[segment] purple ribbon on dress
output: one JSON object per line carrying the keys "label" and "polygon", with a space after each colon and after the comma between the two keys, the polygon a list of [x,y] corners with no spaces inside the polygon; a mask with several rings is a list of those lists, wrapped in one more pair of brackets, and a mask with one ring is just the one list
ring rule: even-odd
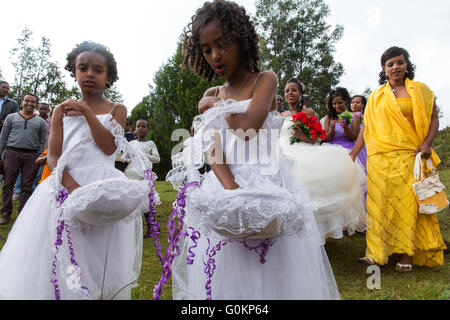
{"label": "purple ribbon on dress", "polygon": [[251,246],[245,242],[246,241],[231,238],[224,240],[219,241],[215,246],[211,247],[210,239],[208,237],[208,247],[205,254],[209,258],[204,264],[204,271],[207,277],[207,280],[205,285],[206,293],[206,300],[212,300],[212,291],[211,280],[216,268],[215,258],[213,258],[222,247],[231,242],[236,241],[241,243],[249,250],[259,253],[260,257],[260,263],[263,264],[266,262],[265,257],[270,247],[275,243],[276,239],[271,239],[267,238],[260,242],[258,246]]}
{"label": "purple ribbon on dress", "polygon": [[228,243],[233,241],[233,239],[228,239],[219,241],[216,245],[211,248],[211,243],[209,237],[208,240],[208,247],[206,251],[206,255],[209,259],[204,264],[205,266],[204,271],[207,277],[207,280],[205,285],[206,293],[206,300],[212,300],[212,294],[211,279],[213,275],[216,268],[215,259],[213,258],[220,249]]}
{"label": "purple ribbon on dress", "polygon": [[154,197],[155,195],[155,174],[151,170],[147,169],[144,175],[145,179],[148,180],[149,188],[150,186],[150,191],[148,196],[149,202],[149,213],[147,221],[150,230],[150,234],[154,241],[154,245],[156,250],[157,255],[162,265],[163,264],[164,258],[161,251],[162,247],[160,243],[159,234],[160,234],[159,229],[159,223],[156,221],[155,216],[156,214]]}
{"label": "purple ribbon on dress", "polygon": [[[181,235],[187,235],[181,231],[183,230],[184,223],[186,200],[186,193],[188,188],[192,186],[199,186],[199,183],[194,181],[187,184],[183,187],[177,195],[177,198],[173,204],[171,213],[169,218],[168,225],[169,235],[168,239],[169,245],[164,256],[159,255],[162,266],[162,274],[160,280],[155,286],[153,292],[153,300],[159,300],[162,290],[162,286],[167,282],[171,275],[172,271],[172,265],[174,258],[180,254],[179,241]],[[189,249],[195,248],[197,244],[196,245],[196,240],[200,237],[200,233],[194,231],[191,237],[195,244]],[[188,261],[193,261],[194,254],[191,250],[192,255],[188,255]],[[178,226],[175,220],[178,218]]]}
{"label": "purple ribbon on dress", "polygon": [[89,291],[87,287],[81,285],[81,271],[79,266],[75,258],[75,253],[73,248],[71,235],[67,225],[62,218],[63,211],[61,207],[64,202],[68,197],[68,193],[65,188],[61,188],[56,196],[56,200],[58,204],[56,208],[60,210],[59,215],[57,230],[57,238],[55,242],[55,246],[56,250],[55,254],[53,258],[52,267],[52,272],[51,281],[54,287],[54,294],[56,300],[60,300],[60,291],[57,276],[57,257],[59,250],[59,246],[63,244],[62,238],[62,234],[65,229],[66,232],[66,236],[68,240],[70,259],[73,269],[75,273],[76,279],[81,288],[87,292],[87,296],[89,296]]}

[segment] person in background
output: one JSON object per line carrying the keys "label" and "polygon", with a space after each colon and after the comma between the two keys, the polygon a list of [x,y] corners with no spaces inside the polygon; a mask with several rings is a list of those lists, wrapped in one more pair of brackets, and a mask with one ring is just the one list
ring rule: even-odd
{"label": "person in background", "polygon": [[[149,126],[147,120],[141,119],[136,122],[136,139],[131,141],[130,140],[130,145],[135,149],[140,151],[144,153],[147,158],[149,159],[152,164],[160,162],[160,157],[156,146],[154,142],[146,138],[149,130]],[[148,224],[149,212],[145,212],[144,215],[146,219],[147,225],[147,231],[144,235],[144,238],[148,238],[152,236],[151,235],[150,225]],[[125,170],[126,175],[131,178],[138,178],[131,175]]]}
{"label": "person in background", "polygon": [[0,224],[6,224],[9,222],[13,207],[12,202],[13,189],[16,182],[19,170],[21,171],[21,180],[18,212],[19,214],[30,196],[32,192],[32,185],[39,169],[35,162],[39,155],[44,151],[46,142],[46,132],[45,121],[36,115],[34,111],[38,103],[38,97],[33,94],[26,94],[22,100],[22,110],[17,113],[11,114],[6,117],[0,137],[0,154],[3,154],[4,172],[4,181],[2,191],[2,202]]}
{"label": "person in background", "polygon": [[281,95],[277,94],[277,110],[280,114],[283,110],[282,110],[283,108],[283,99]]}
{"label": "person in background", "polygon": [[[1,132],[3,125],[4,122],[6,118],[9,114],[14,113],[19,111],[19,105],[16,101],[9,98],[8,95],[10,91],[10,87],[8,82],[2,80],[1,82],[0,80],[0,132]],[[0,166],[0,180],[1,180],[3,173],[3,163],[1,163]]]}
{"label": "person in background", "polygon": [[[46,127],[46,141],[45,148],[47,148],[49,135],[50,133],[50,107],[48,103],[44,102],[40,102],[38,107],[37,108],[40,117],[45,121]],[[18,200],[19,199],[20,189],[21,177],[21,173],[20,171],[15,185],[14,192],[12,199],[14,200]],[[39,183],[41,179],[43,169],[43,165],[39,164],[41,161],[35,163],[39,165],[39,170],[38,172],[35,180],[32,187],[32,191],[34,191]],[[47,158],[44,155],[45,159]]]}
{"label": "person in background", "polygon": [[127,118],[125,127],[124,132],[125,137],[127,140],[129,142],[135,139],[135,136],[133,132],[132,133],[131,124],[131,119]]}
{"label": "person in background", "polygon": [[4,81],[0,81],[0,132],[6,118],[9,114],[18,112],[19,110],[19,105],[16,101],[9,98],[8,95],[10,91],[10,87],[8,82]]}
{"label": "person in background", "polygon": [[[351,159],[355,159],[365,145],[367,149],[367,188],[368,192],[367,203],[367,215],[369,223],[366,233],[366,255],[358,260],[362,263],[372,265],[386,265],[392,255],[396,254],[400,256],[394,270],[398,272],[412,272],[413,265],[426,266],[442,266],[444,262],[443,252],[446,248],[440,232],[437,214],[419,214],[416,196],[412,187],[416,154],[421,153],[422,158],[430,158],[436,168],[440,161],[436,153],[432,150],[431,146],[439,127],[439,123],[434,94],[425,84],[413,80],[415,76],[415,66],[411,63],[409,53],[403,48],[391,47],[382,54],[379,78],[380,87],[371,93],[364,114],[364,122],[355,145],[350,153]],[[430,170],[424,163],[425,171]]]}
{"label": "person in background", "polygon": [[[327,115],[324,122],[325,124],[324,129],[327,133],[325,141],[335,145],[339,145],[350,150],[352,149],[358,136],[360,129],[360,122],[361,118],[354,113],[351,113],[351,123],[342,117],[350,105],[351,99],[347,89],[338,86],[329,93],[327,101]],[[358,154],[358,158],[364,168],[366,172],[366,160],[367,156],[364,150]]]}
{"label": "person in background", "polygon": [[[125,160],[122,152],[118,152],[116,156],[115,163],[115,168],[123,172],[124,172],[127,166],[128,166],[128,162]],[[124,135],[128,142],[133,141],[135,138],[136,134],[132,132],[131,125],[131,119],[127,118],[124,130]]]}
{"label": "person in background", "polygon": [[48,143],[48,138],[50,134],[51,119],[50,118],[50,107],[48,103],[44,102],[40,102],[38,107],[37,110],[39,112],[39,116],[43,119],[44,119],[46,126],[46,135],[47,145]]}

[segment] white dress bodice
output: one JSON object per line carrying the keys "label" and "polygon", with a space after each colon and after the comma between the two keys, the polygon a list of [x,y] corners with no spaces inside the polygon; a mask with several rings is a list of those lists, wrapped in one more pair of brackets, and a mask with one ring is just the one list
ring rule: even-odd
{"label": "white dress bodice", "polygon": [[[92,135],[88,124],[84,116],[65,116],[63,119],[63,141],[62,152],[63,152],[72,148],[81,141]],[[107,167],[114,168],[115,154],[107,156],[96,144],[90,148],[85,149],[85,152],[77,156],[77,161],[68,163],[67,167],[69,170],[77,168],[90,167]],[[109,128],[112,116],[110,113],[104,114],[97,115],[98,120],[100,121],[105,128]]]}

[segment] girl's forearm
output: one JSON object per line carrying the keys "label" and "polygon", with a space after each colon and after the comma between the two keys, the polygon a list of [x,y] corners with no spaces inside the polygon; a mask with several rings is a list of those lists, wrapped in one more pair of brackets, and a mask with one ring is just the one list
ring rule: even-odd
{"label": "girl's forearm", "polygon": [[332,141],[333,138],[335,133],[335,129],[334,128],[330,128],[332,129],[328,130],[326,136],[324,140],[325,142],[329,142]]}
{"label": "girl's forearm", "polygon": [[65,168],[63,172],[63,175],[61,180],[61,184],[67,189],[69,193],[72,193],[76,188],[80,187],[80,186],[76,180],[72,177],[66,168]]}
{"label": "girl's forearm", "polygon": [[426,143],[431,146],[434,140],[439,129],[439,120],[438,118],[436,106],[434,104],[433,108],[431,121],[429,126],[429,130],[427,136],[424,141],[424,143]]}
{"label": "girl's forearm", "polygon": [[90,109],[85,113],[85,117],[88,124],[94,140],[98,147],[107,155],[111,155],[116,151],[116,146],[114,140],[114,136],[103,126],[94,113]]}
{"label": "girl's forearm", "polygon": [[303,131],[302,129],[294,129],[293,132],[294,137],[295,137],[306,143],[313,144],[315,144],[315,141],[307,136]]}
{"label": "girl's forearm", "polygon": [[234,176],[231,171],[228,165],[227,164],[223,164],[211,163],[210,166],[217,178],[225,189],[227,189],[231,190],[239,188],[239,186],[235,181]]}
{"label": "girl's forearm", "polygon": [[225,162],[223,158],[223,154],[221,148],[217,148],[217,154],[220,154],[221,158],[216,157],[216,148],[213,146],[207,154],[208,160],[209,165],[219,181],[225,189],[236,189],[240,187],[235,181],[234,176],[231,171],[229,167]]}
{"label": "girl's forearm", "polygon": [[358,135],[349,127],[344,125],[343,127],[347,138],[352,142],[356,140],[357,140]]}
{"label": "girl's forearm", "polygon": [[357,156],[365,145],[364,136],[364,127],[362,127],[359,133],[358,137],[354,146],[350,153],[352,156],[353,154],[355,158]]}
{"label": "girl's forearm", "polygon": [[[68,168],[64,168],[63,173],[61,180],[61,185],[63,185],[68,191],[70,193],[74,190],[80,186],[76,180],[71,176],[67,169]],[[47,164],[49,168],[50,171],[53,171],[55,167],[56,167],[58,162],[59,156],[48,153],[50,154],[47,157]]]}

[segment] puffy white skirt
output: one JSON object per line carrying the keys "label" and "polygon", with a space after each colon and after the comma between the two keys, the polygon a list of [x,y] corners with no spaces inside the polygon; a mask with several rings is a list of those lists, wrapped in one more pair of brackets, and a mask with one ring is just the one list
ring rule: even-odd
{"label": "puffy white skirt", "polygon": [[[70,261],[69,251],[61,246],[57,256],[57,267],[56,272],[61,299],[131,299],[131,287],[136,286],[140,271],[142,254],[142,224],[141,211],[137,210],[127,217],[113,223],[102,225],[90,225],[80,222],[68,225],[70,240],[63,231],[62,241],[66,244],[71,240],[74,258],[81,272],[77,273]],[[50,177],[38,186],[16,220],[0,253],[0,299],[55,299],[55,288],[52,282],[52,271],[55,252],[55,229],[57,216],[52,202]],[[95,181],[111,178],[121,177],[126,178],[119,170],[107,167],[71,169],[70,174],[83,186]],[[116,195],[126,191],[118,190]]]}
{"label": "puffy white skirt", "polygon": [[[316,234],[312,233],[301,238],[296,236],[282,236],[272,239],[273,243],[265,255],[265,263],[261,263],[260,253],[247,247],[256,247],[261,243],[256,240],[246,241],[246,246],[240,241],[228,242],[213,256],[216,268],[211,279],[211,299],[216,300],[308,300],[339,299],[340,295],[325,250]],[[212,238],[200,237],[197,247],[191,250],[195,255],[193,264],[187,264],[186,259],[193,242],[189,237],[184,237],[181,246],[181,255],[175,258],[173,265],[172,285],[173,299],[178,300],[204,300],[208,297],[206,288],[208,277],[204,270],[208,260],[206,253],[210,245],[217,245],[224,238]]]}
{"label": "puffy white skirt", "polygon": [[[233,190],[225,190],[212,171],[207,174],[199,188],[193,187],[188,191],[184,232],[190,231],[190,226],[201,233],[196,248],[190,237],[182,237],[180,248],[181,254],[175,258],[173,265],[172,281],[173,299],[206,299],[208,296],[205,288],[208,278],[205,268],[209,262],[208,252],[221,241],[226,243],[212,258],[215,264],[209,266],[214,269],[210,285],[211,289],[210,298],[246,300],[261,299],[339,299],[339,294],[331,267],[313,216],[314,204],[309,198],[308,191],[292,178],[288,163],[282,159],[278,174],[261,176],[259,165],[239,165],[230,167],[240,188]],[[261,263],[261,247],[256,251],[251,249],[259,246],[266,237],[241,237],[247,230],[260,232],[272,221],[277,221],[275,229],[280,235],[270,238],[270,246],[264,257],[265,262]],[[193,264],[186,264],[186,258],[195,255]]]}
{"label": "puffy white skirt", "polygon": [[311,199],[315,202],[317,208],[314,213],[317,224],[323,239],[330,238],[338,239],[343,237],[343,232],[345,228],[350,235],[357,231],[365,231],[366,221],[366,214],[364,198],[364,194],[366,187],[366,177],[362,166],[359,161],[353,162],[348,154],[348,150],[342,147],[325,143],[321,145],[312,145],[305,143],[298,143],[290,144],[288,134],[280,137],[280,146],[285,154],[294,161],[293,172],[301,184],[308,188]]}

